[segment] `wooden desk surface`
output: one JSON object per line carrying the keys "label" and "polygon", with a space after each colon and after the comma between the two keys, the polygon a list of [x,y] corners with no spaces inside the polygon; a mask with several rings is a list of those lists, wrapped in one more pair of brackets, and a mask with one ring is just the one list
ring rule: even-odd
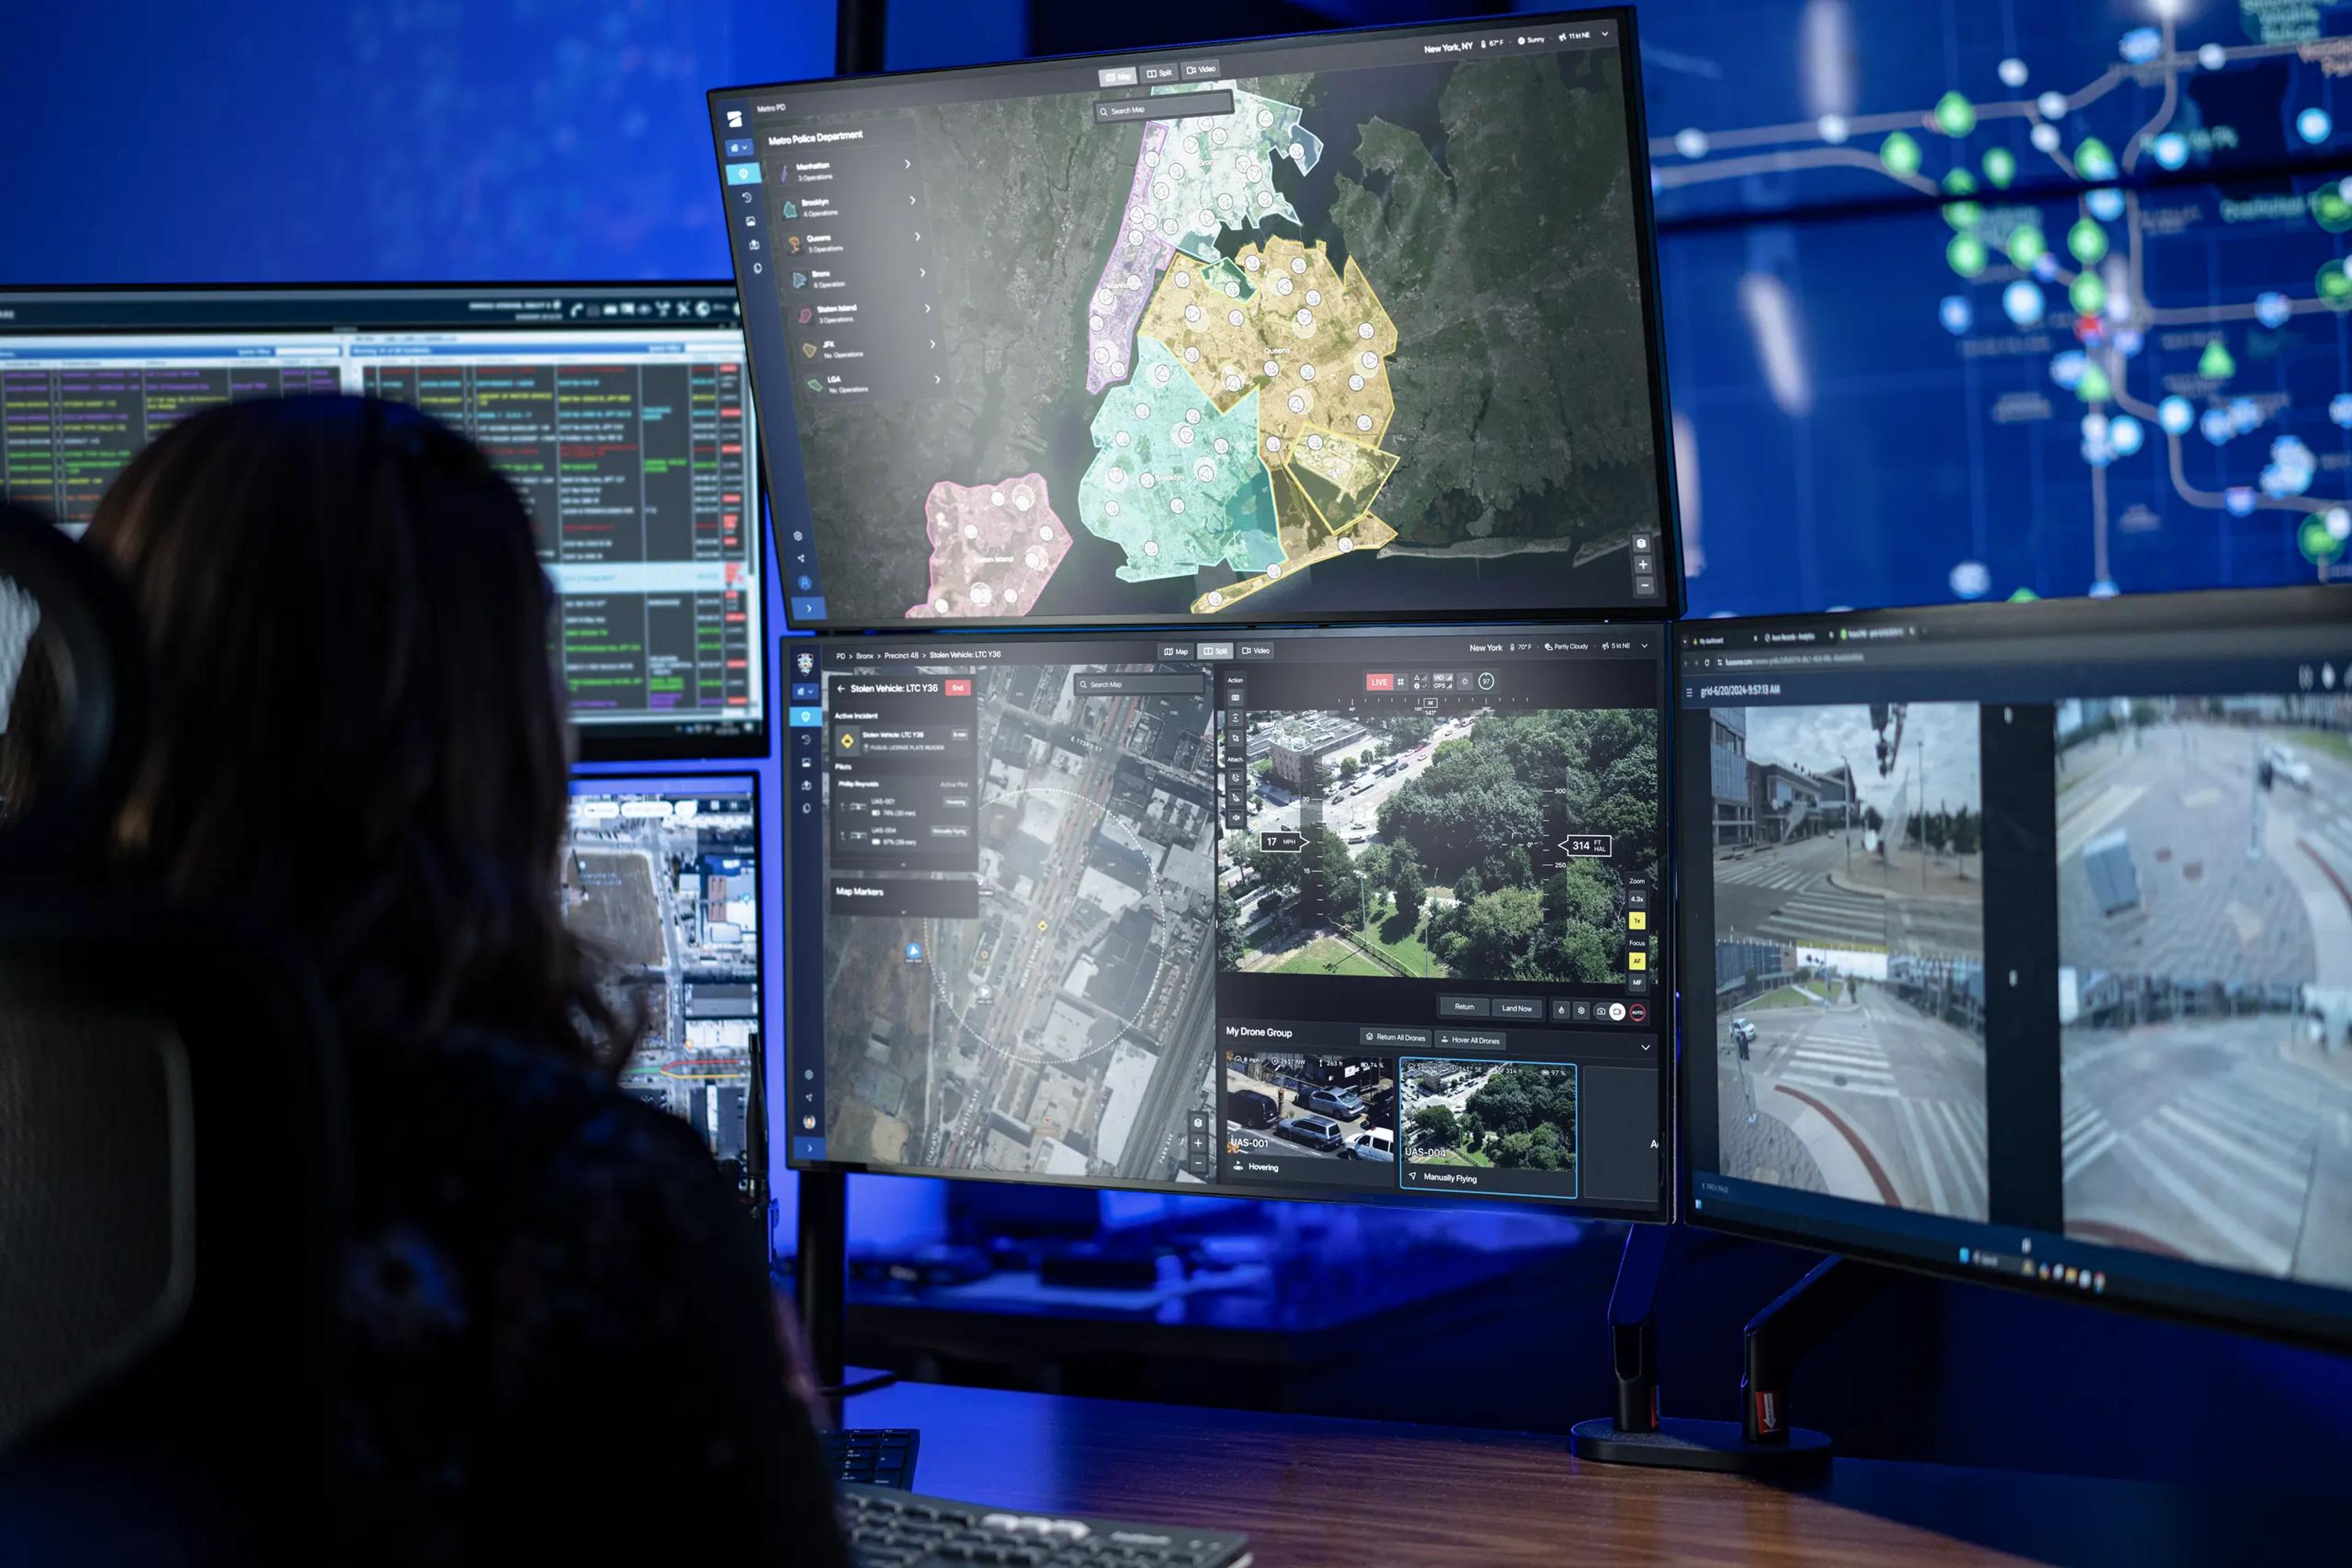
{"label": "wooden desk surface", "polygon": [[850,1400],[847,1426],[920,1427],[916,1491],[1017,1509],[1245,1531],[1260,1568],[1503,1568],[1522,1563],[1904,1563],[2208,1562],[2261,1541],[2266,1555],[2295,1538],[2342,1544],[2343,1512],[2326,1500],[2189,1492],[2141,1483],[1842,1459],[1826,1486],[1792,1491],[1737,1479],[1579,1462],[1553,1436],[1215,1410],[902,1384]]}

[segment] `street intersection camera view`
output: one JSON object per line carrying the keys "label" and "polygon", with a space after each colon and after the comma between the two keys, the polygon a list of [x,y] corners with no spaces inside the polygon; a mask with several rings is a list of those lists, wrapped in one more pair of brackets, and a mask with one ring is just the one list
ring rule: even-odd
{"label": "street intersection camera view", "polygon": [[1716,1043],[1723,1171],[1779,1185],[1973,1219],[1987,1218],[1981,817],[1975,704],[1874,705],[1712,709],[1716,730],[1713,872],[1719,988]]}
{"label": "street intersection camera view", "polygon": [[1428,28],[712,94],[727,204],[763,403],[798,447],[772,447],[791,618],[801,626],[1198,616],[1267,619],[1671,604],[1672,555],[1661,535],[1661,421],[1627,63],[1614,20],[1527,17],[1480,28]]}
{"label": "street intersection camera view", "polygon": [[1663,637],[1644,627],[1412,633],[1276,632],[1208,641],[1109,633],[1015,640],[867,639],[792,649],[796,682],[787,790],[793,963],[789,1132],[794,1163],[1336,1197],[1420,1192],[1556,1199],[1628,1217],[1656,1217],[1666,1198],[1659,741]]}
{"label": "street intersection camera view", "polygon": [[2341,1066],[2352,1053],[2352,695],[2324,692],[2067,700],[2056,710],[2064,1185],[2068,1234],[2278,1276],[2352,1280],[2352,1078]]}
{"label": "street intersection camera view", "polygon": [[1676,630],[1682,997],[1694,1215],[1723,1224],[2161,1303],[2263,1310],[2288,1329],[2342,1314],[2328,1294],[2352,1289],[2352,620],[2336,588],[1682,624]]}
{"label": "street intersection camera view", "polygon": [[623,1090],[687,1121],[740,1179],[745,1177],[749,1099],[760,1031],[760,942],[756,799],[750,779],[687,777],[636,781],[583,776],[572,784],[571,839],[562,863],[562,897],[565,920],[611,967],[615,1004],[643,1029],[620,1080]]}

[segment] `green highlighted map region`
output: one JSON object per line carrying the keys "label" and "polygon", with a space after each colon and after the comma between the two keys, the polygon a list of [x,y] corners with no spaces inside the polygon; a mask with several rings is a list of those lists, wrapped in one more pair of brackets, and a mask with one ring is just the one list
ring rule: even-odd
{"label": "green highlighted map region", "polygon": [[[1130,581],[1180,575],[1222,563],[1242,574],[1241,580],[1196,597],[1195,613],[1215,613],[1318,559],[1388,542],[1394,535],[1370,510],[1401,459],[1378,445],[1396,412],[1385,367],[1398,347],[1398,332],[1364,274],[1352,263],[1335,270],[1324,246],[1273,237],[1229,259],[1175,255],[1140,321],[1135,343],[1139,373],[1127,388],[1110,391],[1092,426],[1098,455],[1080,492],[1079,519],[1087,528],[1129,552],[1118,575]],[[1151,461],[1172,448],[1178,484],[1190,473],[1210,494],[1163,492],[1171,476],[1152,469],[1149,501],[1132,493],[1147,482],[1135,457],[1171,412],[1184,423],[1160,433]],[[1213,497],[1230,512],[1220,529],[1199,518],[1199,507]]]}
{"label": "green highlighted map region", "polygon": [[1272,487],[1265,466],[1257,458],[1258,411],[1255,394],[1220,412],[1165,344],[1147,336],[1137,340],[1137,375],[1106,397],[1090,427],[1098,455],[1080,481],[1079,513],[1089,531],[1123,550],[1127,559],[1115,574],[1131,583],[1185,574],[1221,561],[1245,574],[1262,573],[1282,563]]}

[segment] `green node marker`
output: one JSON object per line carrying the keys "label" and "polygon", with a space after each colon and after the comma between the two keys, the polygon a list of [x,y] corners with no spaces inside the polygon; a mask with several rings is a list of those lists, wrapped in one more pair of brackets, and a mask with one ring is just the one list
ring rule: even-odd
{"label": "green node marker", "polygon": [[1948,224],[1957,231],[1973,230],[1981,223],[1984,214],[1982,206],[1972,199],[1946,203],[1941,211]]}
{"label": "green node marker", "polygon": [[2083,177],[2094,180],[2105,180],[2112,177],[2117,171],[2114,156],[2103,142],[2096,138],[2087,138],[2074,151],[2074,161],[2077,172]]}
{"label": "green node marker", "polygon": [[2320,517],[2314,516],[2306,519],[2297,530],[2297,544],[2302,554],[2315,564],[2331,563],[2346,550],[2346,542],[2336,538]]}
{"label": "green node marker", "polygon": [[2006,243],[2006,250],[2011,260],[2021,268],[2031,268],[2047,251],[2046,240],[2039,228],[2031,224],[2024,224],[2012,230]]}
{"label": "green node marker", "polygon": [[2095,273],[2084,271],[2077,276],[2070,287],[2068,296],[2071,306],[2080,315],[2095,316],[2103,310],[2107,299],[2107,291],[2101,279]]}
{"label": "green node marker", "polygon": [[1943,95],[1936,104],[1933,114],[1937,128],[1947,135],[1957,138],[1969,134],[1977,125],[1977,113],[1971,102],[1956,89]]}
{"label": "green node marker", "polygon": [[2343,310],[2352,306],[2352,273],[2347,273],[2345,263],[2339,260],[2330,260],[2320,268],[2315,278],[2315,289],[2318,298],[2333,309]]}
{"label": "green node marker", "polygon": [[1882,163],[1888,172],[1899,177],[1906,177],[1916,174],[1922,163],[1922,153],[1918,142],[1906,132],[1897,132],[1889,135],[1880,146]]}
{"label": "green node marker", "polygon": [[1995,147],[1987,152],[1982,161],[1982,165],[1986,178],[1997,189],[2006,189],[2015,177],[2017,166],[2015,156],[2006,148]]}
{"label": "green node marker", "polygon": [[2108,402],[2112,396],[2112,388],[2105,372],[2095,363],[2086,366],[2076,388],[2078,397],[2084,403],[2095,405]]}
{"label": "green node marker", "polygon": [[1975,194],[1979,186],[1973,175],[1964,169],[1956,168],[1948,173],[1941,183],[1942,189],[1948,194],[1957,196],[1964,196]]}
{"label": "green node marker", "polygon": [[2107,238],[2101,226],[2088,217],[2082,217],[2068,229],[2067,245],[2070,253],[2079,261],[2086,265],[2096,263],[2106,255],[2109,247]]}
{"label": "green node marker", "polygon": [[2030,588],[2021,586],[2014,591],[2009,597],[2008,603],[2027,603],[2038,601],[2039,595]]}
{"label": "green node marker", "polygon": [[2198,362],[2198,374],[2207,380],[2226,381],[2235,374],[2235,361],[2221,339],[2216,338],[2209,341]]}
{"label": "green node marker", "polygon": [[2331,182],[2312,195],[2308,202],[2315,219],[2325,230],[2333,233],[2341,233],[2352,229],[2352,200],[2347,200],[2336,183]]}
{"label": "green node marker", "polygon": [[1973,279],[1982,272],[1989,259],[1988,247],[1972,232],[1961,232],[1953,238],[1947,249],[1948,261],[1957,274],[1964,278]]}

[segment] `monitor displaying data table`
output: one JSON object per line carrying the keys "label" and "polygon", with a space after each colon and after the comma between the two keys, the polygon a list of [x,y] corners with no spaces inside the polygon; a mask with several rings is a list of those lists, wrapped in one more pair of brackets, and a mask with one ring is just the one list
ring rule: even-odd
{"label": "monitor displaying data table", "polygon": [[793,688],[785,774],[788,1151],[794,1165],[1274,1196],[1533,1199],[1619,1219],[1663,1219],[1671,1203],[1662,741],[1665,628],[1642,626],[1275,632],[1208,638],[1161,632],[816,639],[786,645]]}
{"label": "monitor displaying data table", "polygon": [[2299,1337],[2352,1342],[2352,593],[2319,588],[1692,623],[1676,627],[1676,791],[1685,1124],[1692,1219],[1836,1250]]}
{"label": "monitor displaying data table", "polygon": [[1672,611],[1682,586],[1666,494],[1667,431],[1632,12],[1601,10],[713,90],[712,143],[762,408],[791,621],[812,629],[934,623],[1499,619],[1571,609]]}
{"label": "monitor displaying data table", "polygon": [[40,508],[71,529],[86,523],[112,477],[155,435],[197,409],[237,399],[341,393],[381,396],[419,405],[479,442],[524,499],[562,604],[558,652],[586,756],[625,758],[757,754],[765,751],[760,473],[736,297],[727,285],[498,285],[426,287],[0,290],[0,497]]}

